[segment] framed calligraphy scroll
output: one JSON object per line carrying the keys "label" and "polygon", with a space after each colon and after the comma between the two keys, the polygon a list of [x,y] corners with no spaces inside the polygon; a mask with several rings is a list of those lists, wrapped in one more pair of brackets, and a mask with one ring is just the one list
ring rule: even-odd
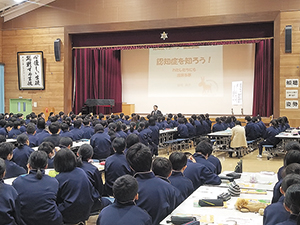
{"label": "framed calligraphy scroll", "polygon": [[45,88],[44,66],[43,59],[43,52],[41,51],[32,51],[28,52],[17,52],[18,73],[19,83],[19,89],[22,90],[44,90]]}

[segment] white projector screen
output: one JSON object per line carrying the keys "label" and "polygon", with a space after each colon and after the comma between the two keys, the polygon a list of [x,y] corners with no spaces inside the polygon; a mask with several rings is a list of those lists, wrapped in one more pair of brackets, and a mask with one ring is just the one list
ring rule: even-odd
{"label": "white projector screen", "polygon": [[[241,114],[242,109],[244,114],[252,114],[254,70],[254,64],[255,44],[246,44],[244,45],[207,46],[180,48],[148,49],[122,50],[121,55],[122,84],[123,102],[130,104],[135,104],[135,111],[138,113],[147,113],[151,112],[153,104],[157,104],[159,108],[164,114],[169,113],[197,114],[201,113],[220,114],[231,114],[231,110],[236,114]],[[242,104],[234,105],[232,99],[232,82],[242,82]]]}

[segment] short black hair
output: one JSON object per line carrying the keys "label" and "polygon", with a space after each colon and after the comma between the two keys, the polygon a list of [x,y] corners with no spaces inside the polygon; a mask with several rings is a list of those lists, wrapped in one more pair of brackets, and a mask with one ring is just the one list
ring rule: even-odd
{"label": "short black hair", "polygon": [[113,148],[117,153],[122,154],[125,149],[126,145],[125,139],[122,137],[117,137],[113,140],[112,145]]}
{"label": "short black hair", "polygon": [[1,158],[0,159],[0,178],[3,178],[4,177],[4,173],[6,169],[6,165],[4,160]]}
{"label": "short black hair", "polygon": [[136,172],[147,172],[151,170],[152,162],[152,154],[149,148],[143,144],[141,143],[137,143],[135,144],[129,148],[126,154],[126,158],[128,162],[132,169]]}
{"label": "short black hair", "polygon": [[300,211],[300,184],[292,184],[287,190],[285,194],[284,203],[285,206],[291,210],[291,214],[293,214],[298,215]]}
{"label": "short black hair", "polygon": [[298,174],[289,174],[287,175],[283,178],[281,186],[284,192],[286,192],[286,191],[290,185],[291,186],[293,184],[300,184],[300,175]]}
{"label": "short black hair", "polygon": [[180,171],[183,167],[187,165],[187,158],[185,154],[181,152],[176,151],[178,152],[173,152],[169,157],[169,159],[172,165],[173,170]]}
{"label": "short black hair", "polygon": [[14,145],[12,143],[4,142],[2,143],[0,143],[0,158],[4,159],[5,160],[6,160],[8,155],[11,154],[13,154]]}
{"label": "short black hair", "polygon": [[115,181],[113,185],[113,190],[114,196],[117,201],[122,203],[126,203],[130,201],[133,201],[138,191],[138,183],[136,179],[133,176],[129,175],[124,175],[115,180]]}
{"label": "short black hair", "polygon": [[45,124],[45,119],[43,118],[39,118],[37,121],[37,128],[40,129],[45,129],[46,123]]}
{"label": "short black hair", "polygon": [[94,155],[93,148],[90,144],[84,144],[82,145],[81,145],[78,151],[78,154],[82,161],[88,161],[91,157],[92,159],[93,153]]}
{"label": "short black hair", "polygon": [[47,153],[47,155],[53,152],[53,151],[55,147],[52,142],[44,142],[40,144],[38,148],[39,151],[43,151]]}
{"label": "short black hair", "polygon": [[172,165],[169,159],[162,157],[156,157],[153,162],[152,165],[152,171],[153,171],[155,175],[160,176],[166,178],[168,178],[172,170]]}
{"label": "short black hair", "polygon": [[6,142],[6,137],[4,135],[0,135],[0,143]]}
{"label": "short black hair", "polygon": [[298,163],[292,163],[287,166],[285,168],[282,173],[282,177],[284,177],[289,174],[299,174],[300,176],[300,164]]}
{"label": "short black hair", "polygon": [[73,122],[74,128],[80,128],[82,124],[81,120],[76,120]]}
{"label": "short black hair", "polygon": [[286,143],[284,147],[285,151],[296,150],[300,150],[300,143],[296,141],[290,141]]}
{"label": "short black hair", "polygon": [[60,142],[59,140],[59,145],[65,147],[71,146],[72,148],[73,143],[72,139],[69,137],[61,137]]}
{"label": "short black hair", "polygon": [[31,123],[32,124],[28,124],[26,130],[27,133],[30,134],[34,134],[35,130],[35,126]]}
{"label": "short black hair", "polygon": [[291,150],[287,152],[284,159],[284,165],[285,167],[292,163],[300,163],[300,151],[296,150]]}
{"label": "short black hair", "polygon": [[70,150],[66,148],[61,148],[56,154],[54,158],[54,169],[58,172],[69,172],[75,169],[76,167],[77,162],[75,154]]}
{"label": "short black hair", "polygon": [[126,138],[126,144],[127,148],[129,148],[133,145],[140,142],[138,135],[137,135],[133,133],[131,134],[129,134]]}
{"label": "short black hair", "polygon": [[96,133],[99,132],[103,132],[104,130],[104,129],[103,125],[99,124],[96,124],[94,128],[94,132]]}
{"label": "short black hair", "polygon": [[69,127],[70,126],[66,123],[62,123],[61,126],[62,131],[68,131]]}
{"label": "short black hair", "polygon": [[202,141],[196,146],[195,151],[200,153],[204,155],[204,156],[209,155],[207,156],[211,155],[213,148],[212,150],[212,145],[206,141]]}
{"label": "short black hair", "polygon": [[241,122],[238,120],[236,120],[235,123],[235,125],[241,125]]}
{"label": "short black hair", "polygon": [[18,148],[22,148],[26,143],[29,139],[27,135],[23,133],[23,134],[18,135],[17,139],[18,147]]}
{"label": "short black hair", "polygon": [[36,177],[39,179],[41,179],[43,175],[41,171],[41,169],[45,169],[48,163],[48,157],[46,153],[46,152],[37,150],[31,153],[28,160],[28,163],[32,169],[37,170]]}
{"label": "short black hair", "polygon": [[60,128],[60,124],[58,122],[54,122],[52,123],[51,123],[49,127],[49,131],[53,134],[57,134]]}
{"label": "short black hair", "polygon": [[21,125],[20,121],[14,121],[13,124],[14,129],[18,129],[18,125],[19,127]]}

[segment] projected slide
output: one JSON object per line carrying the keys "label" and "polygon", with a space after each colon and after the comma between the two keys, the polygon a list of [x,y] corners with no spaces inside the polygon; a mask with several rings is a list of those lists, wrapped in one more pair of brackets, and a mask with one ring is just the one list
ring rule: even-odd
{"label": "projected slide", "polygon": [[149,49],[149,63],[148,86],[148,97],[200,97],[202,96],[219,97],[223,96],[223,46],[199,46],[195,47],[188,47]]}

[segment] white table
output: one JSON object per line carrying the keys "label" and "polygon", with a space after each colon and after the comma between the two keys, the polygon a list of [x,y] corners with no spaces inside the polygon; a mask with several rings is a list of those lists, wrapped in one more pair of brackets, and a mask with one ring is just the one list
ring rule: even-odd
{"label": "white table", "polygon": [[[219,194],[225,192],[224,188],[219,187],[215,187],[201,186],[195,191],[169,215],[160,223],[162,225],[171,224],[166,222],[169,221],[171,216],[194,216],[199,220],[202,225],[207,224],[223,225],[228,224],[232,224],[226,221],[236,221],[236,224],[249,225],[259,225],[263,224],[263,216],[261,216],[257,213],[243,213],[237,210],[234,205],[239,197],[233,197],[228,201],[226,203],[228,207],[202,207],[198,206],[198,201],[203,198],[210,199],[216,199]],[[266,195],[242,194],[241,193],[240,198],[263,200],[270,203],[272,196],[272,192],[268,191]]]}
{"label": "white table", "polygon": [[[72,149],[72,148],[76,148],[79,147],[84,144],[90,144],[90,140],[88,139],[84,139],[77,141],[73,141],[73,146],[72,144],[71,151]],[[36,151],[38,150],[38,145],[37,147],[33,147],[32,149]]]}
{"label": "white table", "polygon": [[214,151],[227,151],[229,148],[230,140],[232,135],[232,131],[231,129],[227,129],[227,130],[215,132],[207,134],[211,139],[215,139],[214,148],[215,146]]}
{"label": "white table", "polygon": [[173,128],[168,128],[164,130],[159,130],[159,144],[161,145],[165,142],[170,140],[174,140],[173,139],[174,134],[177,132],[177,127]]}

